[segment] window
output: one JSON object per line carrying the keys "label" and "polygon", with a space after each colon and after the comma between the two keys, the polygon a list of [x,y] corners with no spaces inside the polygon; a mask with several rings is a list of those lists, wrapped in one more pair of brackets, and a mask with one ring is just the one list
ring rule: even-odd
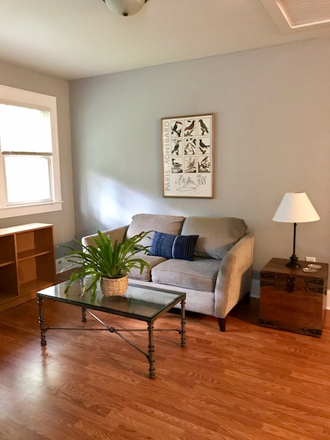
{"label": "window", "polygon": [[0,86],[0,218],[2,218],[53,211],[61,209],[61,197],[57,123],[56,97],[25,91],[4,86]]}

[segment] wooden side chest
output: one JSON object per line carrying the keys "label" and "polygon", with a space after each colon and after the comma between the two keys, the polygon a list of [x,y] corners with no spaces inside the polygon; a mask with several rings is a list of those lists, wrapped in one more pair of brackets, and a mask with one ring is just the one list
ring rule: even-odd
{"label": "wooden side chest", "polygon": [[300,260],[301,268],[298,269],[288,268],[284,265],[289,261],[285,259],[272,258],[261,271],[260,282],[260,300],[259,321],[260,325],[264,326],[317,337],[321,336],[326,313],[328,264],[324,263],[315,263],[322,267],[314,273],[306,273],[302,270],[310,263]]}

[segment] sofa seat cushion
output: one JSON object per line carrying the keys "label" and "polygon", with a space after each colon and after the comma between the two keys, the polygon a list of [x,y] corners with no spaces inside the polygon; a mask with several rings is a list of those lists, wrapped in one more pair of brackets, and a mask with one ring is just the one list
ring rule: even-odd
{"label": "sofa seat cushion", "polygon": [[154,267],[151,272],[151,277],[153,282],[161,284],[165,284],[182,288],[213,292],[215,288],[215,283],[221,264],[221,260],[200,258],[193,261],[171,259],[161,263]]}
{"label": "sofa seat cushion", "polygon": [[186,219],[183,225],[182,234],[187,235],[191,235],[198,234],[199,236],[195,248],[195,256],[198,256],[208,258],[224,258],[225,254],[231,249],[238,240],[242,238],[246,231],[247,227],[243,219],[231,217],[220,217],[216,218],[210,217],[205,217],[191,216]]}
{"label": "sofa seat cushion", "polygon": [[[129,238],[142,232],[153,231],[157,231],[176,235],[181,232],[183,222],[186,217],[180,216],[163,215],[151,214],[137,214],[132,217],[132,221],[127,230],[126,237]],[[151,246],[153,236],[154,232],[150,232],[139,244],[143,246]]]}
{"label": "sofa seat cushion", "polygon": [[146,261],[150,266],[150,268],[146,267],[145,266],[143,270],[141,275],[140,270],[139,268],[133,268],[129,273],[129,278],[144,281],[151,281],[151,272],[152,268],[166,260],[165,258],[157,256],[148,255],[141,251],[136,254],[135,253],[135,258],[140,258]]}

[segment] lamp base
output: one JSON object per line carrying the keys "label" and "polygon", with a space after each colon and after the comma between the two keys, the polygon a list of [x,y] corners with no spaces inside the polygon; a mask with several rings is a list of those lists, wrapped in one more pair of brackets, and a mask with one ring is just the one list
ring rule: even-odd
{"label": "lamp base", "polygon": [[301,267],[301,266],[298,262],[298,258],[297,256],[293,254],[290,258],[290,260],[286,265],[286,267],[293,268],[297,268],[297,269]]}

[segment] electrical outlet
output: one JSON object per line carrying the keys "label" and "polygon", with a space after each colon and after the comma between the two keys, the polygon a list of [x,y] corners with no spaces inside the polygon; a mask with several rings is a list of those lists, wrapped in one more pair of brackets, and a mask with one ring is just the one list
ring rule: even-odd
{"label": "electrical outlet", "polygon": [[305,259],[306,261],[311,262],[316,262],[316,258],[314,257],[310,257],[306,256]]}

